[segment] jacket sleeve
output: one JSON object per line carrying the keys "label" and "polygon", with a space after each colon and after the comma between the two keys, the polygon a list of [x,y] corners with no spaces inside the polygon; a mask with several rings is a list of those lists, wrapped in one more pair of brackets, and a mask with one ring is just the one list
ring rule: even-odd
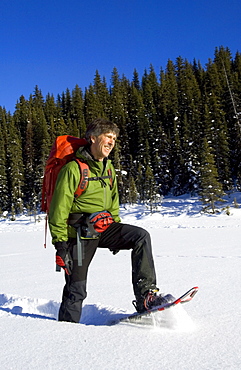
{"label": "jacket sleeve", "polygon": [[69,215],[74,199],[74,193],[79,183],[80,179],[80,172],[78,166],[78,164],[73,161],[66,164],[60,171],[56,183],[55,188],[50,206],[49,217],[49,226],[53,244],[59,241],[68,241],[68,227],[67,222]]}

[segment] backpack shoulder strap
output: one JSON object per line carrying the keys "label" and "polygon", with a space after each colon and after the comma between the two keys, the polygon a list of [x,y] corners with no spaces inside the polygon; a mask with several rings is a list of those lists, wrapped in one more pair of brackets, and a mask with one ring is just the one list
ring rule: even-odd
{"label": "backpack shoulder strap", "polygon": [[108,174],[110,181],[110,187],[112,190],[113,185],[113,181],[112,172],[111,168],[109,169],[108,170]]}
{"label": "backpack shoulder strap", "polygon": [[87,163],[78,158],[74,158],[79,167],[81,176],[80,182],[74,194],[74,197],[77,198],[82,195],[86,188],[87,187],[89,178],[88,179],[89,173],[89,167]]}
{"label": "backpack shoulder strap", "polygon": [[94,177],[89,177],[89,173],[90,173],[88,164],[84,161],[80,159],[75,157],[74,160],[78,164],[80,171],[81,177],[80,182],[74,194],[74,197],[77,198],[82,195],[86,188],[87,188],[88,182],[89,181],[96,181],[104,179],[109,179],[110,181],[110,188],[112,189],[113,184],[113,180],[112,173],[111,169],[108,169],[108,176]]}

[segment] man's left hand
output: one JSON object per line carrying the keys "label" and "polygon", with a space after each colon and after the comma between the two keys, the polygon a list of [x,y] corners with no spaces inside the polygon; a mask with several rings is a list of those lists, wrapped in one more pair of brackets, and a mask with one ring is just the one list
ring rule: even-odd
{"label": "man's left hand", "polygon": [[66,275],[70,275],[72,271],[73,265],[73,261],[68,249],[67,244],[66,242],[57,242],[55,243],[56,253],[56,264],[65,270]]}

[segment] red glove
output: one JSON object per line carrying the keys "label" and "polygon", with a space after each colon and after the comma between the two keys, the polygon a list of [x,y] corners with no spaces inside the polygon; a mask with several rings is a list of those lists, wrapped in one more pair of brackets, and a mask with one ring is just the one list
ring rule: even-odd
{"label": "red glove", "polygon": [[56,253],[56,264],[65,270],[66,275],[70,275],[72,271],[73,265],[73,261],[68,249],[67,242],[57,242],[55,243]]}

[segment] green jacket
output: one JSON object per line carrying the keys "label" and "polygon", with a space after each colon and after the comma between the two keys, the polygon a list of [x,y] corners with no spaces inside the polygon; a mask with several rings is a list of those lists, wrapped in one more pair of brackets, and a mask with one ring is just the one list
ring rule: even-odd
{"label": "green jacket", "polygon": [[54,192],[50,206],[49,217],[49,226],[53,244],[58,241],[67,241],[69,237],[75,237],[76,233],[75,229],[67,224],[67,221],[70,213],[80,213],[85,212],[90,214],[99,211],[108,210],[112,215],[116,222],[120,222],[119,211],[119,200],[116,176],[114,168],[109,159],[104,159],[104,161],[96,161],[86,149],[84,146],[77,151],[76,156],[77,157],[85,160],[89,167],[90,171],[90,177],[108,176],[108,169],[111,169],[113,181],[112,188],[110,185],[110,180],[108,179],[93,181],[89,181],[87,188],[82,195],[75,199],[74,194],[79,184],[81,175],[79,167],[75,161],[71,161],[61,168],[56,183]]}

